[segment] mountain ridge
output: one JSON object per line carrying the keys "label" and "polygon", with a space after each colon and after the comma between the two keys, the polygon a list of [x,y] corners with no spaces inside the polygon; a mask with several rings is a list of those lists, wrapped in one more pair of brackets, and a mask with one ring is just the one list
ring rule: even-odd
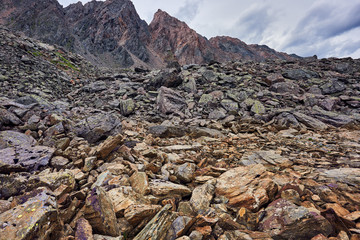
{"label": "mountain ridge", "polygon": [[63,46],[69,50],[80,54],[93,63],[99,66],[128,68],[129,67],[163,68],[170,62],[178,61],[181,65],[188,64],[202,64],[214,61],[222,62],[226,61],[247,60],[263,61],[267,59],[275,59],[290,60],[294,57],[284,53],[280,53],[270,48],[257,45],[248,45],[239,39],[228,37],[214,37],[209,40],[192,29],[187,24],[159,9],[154,15],[152,22],[148,24],[140,18],[131,0],[118,0],[92,1],[84,4],[80,2],[72,4],[64,8],[55,0],[36,1],[32,0],[24,0],[15,2],[7,0],[0,0],[0,4],[4,6],[0,13],[0,23],[14,30],[23,32],[27,35],[48,43]]}

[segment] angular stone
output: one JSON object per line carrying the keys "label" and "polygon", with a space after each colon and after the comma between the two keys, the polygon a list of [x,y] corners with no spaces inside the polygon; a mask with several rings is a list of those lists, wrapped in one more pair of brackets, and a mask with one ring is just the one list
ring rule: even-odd
{"label": "angular stone", "polygon": [[282,94],[287,93],[297,95],[300,93],[300,89],[299,85],[293,82],[279,82],[272,85],[269,90],[274,92]]}
{"label": "angular stone", "polygon": [[115,148],[119,147],[123,144],[124,140],[123,136],[120,134],[119,134],[115,136],[110,136],[103,142],[99,145],[97,147],[95,151],[96,151],[96,156],[100,159],[105,159]]}
{"label": "angular stone", "polygon": [[332,80],[325,84],[320,87],[322,91],[323,94],[333,94],[341,92],[345,90],[346,88],[346,86],[341,82],[337,80]]}
{"label": "angular stone", "polygon": [[10,209],[11,207],[11,202],[4,200],[0,200],[0,214]]}
{"label": "angular stone", "polygon": [[119,235],[119,229],[117,223],[114,207],[107,193],[100,187],[95,187],[89,194],[86,200],[84,208],[84,216],[89,222],[94,230],[101,234],[113,236],[115,237]]}
{"label": "angular stone", "polygon": [[277,153],[273,150],[268,150],[270,151],[258,151],[251,154],[244,154],[242,157],[240,161],[243,165],[248,166],[254,164],[262,164],[265,166],[270,166],[283,167],[288,167],[292,165],[292,162],[286,158]]}
{"label": "angular stone", "polygon": [[0,134],[0,149],[3,149],[11,147],[17,147],[24,148],[28,146],[32,146],[36,144],[36,140],[33,137],[26,135],[25,134],[13,131],[1,131]]}
{"label": "angular stone", "polygon": [[128,222],[134,226],[141,223],[144,220],[150,219],[154,217],[158,211],[162,208],[160,205],[132,205],[126,209],[124,213],[124,216]]}
{"label": "angular stone", "polygon": [[226,116],[226,111],[222,109],[218,109],[216,110],[215,110],[209,113],[209,114],[208,118],[213,120],[217,120],[224,119]]}
{"label": "angular stone", "polygon": [[2,124],[3,125],[16,125],[14,126],[20,125],[22,121],[14,114],[4,109],[0,109],[0,128]]}
{"label": "angular stone", "polygon": [[324,170],[320,169],[318,170],[320,174],[320,179],[332,179],[337,182],[350,183],[356,186],[360,185],[360,168],[340,168],[336,169]]}
{"label": "angular stone", "polygon": [[311,212],[306,208],[301,206],[297,206],[289,201],[282,199],[278,199],[272,203],[265,209],[266,213],[265,217],[260,223],[259,228],[260,230],[269,233],[273,237],[279,239],[310,239],[320,233],[325,236],[329,236],[332,232],[332,228],[330,223],[323,217],[313,212]]}
{"label": "angular stone", "polygon": [[0,215],[0,231],[1,239],[11,239],[15,240],[30,239],[50,239],[50,236],[56,237],[55,231],[59,229],[60,223],[58,217],[56,201],[54,196],[46,189],[42,189],[37,195],[29,199],[24,203],[13,208],[1,214]]}
{"label": "angular stone", "polygon": [[135,104],[134,100],[130,99],[125,99],[127,100],[121,100],[119,104],[121,114],[124,116],[128,116],[134,112],[135,110],[136,105]]}
{"label": "angular stone", "polygon": [[199,99],[199,104],[200,104],[204,105],[209,104],[209,103],[214,101],[214,97],[210,94],[202,94],[200,100]]}
{"label": "angular stone", "polygon": [[129,207],[132,205],[137,204],[137,198],[136,194],[131,187],[121,186],[123,187],[111,189],[108,193],[109,197],[113,203],[115,214],[116,212],[116,216],[120,217],[124,215],[124,211]]}
{"label": "angular stone", "polygon": [[119,118],[115,114],[105,113],[98,113],[84,119],[77,123],[74,128],[75,133],[79,136],[85,138],[88,142],[93,143],[112,135],[115,135],[121,132],[121,122]]}
{"label": "angular stone", "polygon": [[0,161],[0,172],[8,173],[10,171],[20,171],[24,170],[29,171],[34,171],[44,166],[47,166],[52,156],[56,149],[43,146],[34,146],[34,147],[25,145],[23,148],[19,146],[15,148],[6,148],[0,150],[0,155],[2,155],[2,159]]}
{"label": "angular stone", "polygon": [[83,239],[90,240],[94,240],[92,232],[92,228],[88,221],[86,219],[82,218],[81,218],[77,220],[76,225],[75,240],[85,240]]}
{"label": "angular stone", "polygon": [[233,207],[245,207],[251,210],[258,210],[262,206],[267,203],[275,196],[277,189],[277,185],[272,179],[272,173],[268,172],[264,166],[260,164],[246,166],[234,168],[224,173],[217,179],[216,188],[216,194],[219,196],[224,196],[229,199],[228,204]]}
{"label": "angular stone", "polygon": [[184,109],[185,109],[187,105],[185,99],[177,92],[171,89],[165,87],[161,87],[157,98],[157,108],[161,113],[166,114],[175,113],[179,113]]}
{"label": "angular stone", "polygon": [[255,114],[260,114],[260,115],[265,113],[266,111],[266,110],[263,104],[259,101],[255,101],[251,108],[251,112],[253,112]]}
{"label": "angular stone", "polygon": [[185,163],[179,166],[176,166],[174,170],[174,174],[181,182],[188,183],[192,181],[194,177],[194,174],[196,169],[196,165],[192,163]]}
{"label": "angular stone", "polygon": [[180,197],[188,196],[191,194],[191,190],[188,188],[182,185],[173,183],[168,181],[158,180],[154,180],[150,181],[150,188],[153,195],[160,197],[167,197],[182,196]]}
{"label": "angular stone", "polygon": [[212,201],[215,190],[214,183],[216,182],[212,181],[208,181],[208,182],[202,185],[198,186],[193,190],[190,202],[194,210],[199,211],[201,210],[206,211],[210,206],[211,201]]}
{"label": "angular stone", "polygon": [[166,237],[166,239],[174,239],[181,236],[185,234],[194,223],[195,221],[195,219],[190,217],[184,216],[178,216],[173,222],[170,228]]}
{"label": "angular stone", "polygon": [[69,162],[69,160],[68,159],[61,156],[56,156],[52,158],[50,162],[50,165],[55,168],[59,170],[64,168]]}
{"label": "angular stone", "polygon": [[185,135],[186,133],[186,129],[183,127],[177,126],[173,126],[159,125],[157,126],[153,126],[149,128],[148,133],[152,134],[155,137],[166,138],[177,137],[181,137]]}
{"label": "angular stone", "polygon": [[133,240],[149,240],[147,239],[155,240],[159,240],[166,239],[166,235],[167,235],[172,223],[176,218],[176,214],[171,211],[171,205],[168,204],[163,207],[141,231]]}
{"label": "angular stone", "polygon": [[135,172],[129,179],[130,182],[133,189],[140,194],[145,195],[150,193],[149,182],[147,174],[144,172]]}
{"label": "angular stone", "polygon": [[328,128],[328,126],[324,123],[323,122],[312,117],[311,117],[299,112],[294,112],[293,114],[297,119],[298,121],[302,123],[306,126],[315,129],[324,130]]}

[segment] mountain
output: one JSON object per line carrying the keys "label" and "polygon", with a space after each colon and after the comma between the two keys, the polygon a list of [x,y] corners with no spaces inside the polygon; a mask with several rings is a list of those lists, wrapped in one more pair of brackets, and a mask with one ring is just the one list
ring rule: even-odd
{"label": "mountain", "polygon": [[149,25],[139,17],[133,4],[130,0],[117,0],[93,1],[83,4],[79,2],[64,8],[55,0],[23,0],[19,1],[5,0],[0,0],[0,4],[4,7],[0,11],[0,23],[14,30],[23,32],[29,36],[51,44],[56,44],[81,55],[98,66],[115,67],[132,67],[139,66],[151,68],[160,68],[165,67],[167,63],[177,61],[181,64],[201,64],[213,61],[223,62],[242,59],[260,61],[268,59],[292,59],[292,57],[284,53],[280,53],[266,46],[254,45],[248,45],[236,38],[224,37],[214,37],[209,40],[196,32],[185,23],[160,10],[155,13],[154,18]]}

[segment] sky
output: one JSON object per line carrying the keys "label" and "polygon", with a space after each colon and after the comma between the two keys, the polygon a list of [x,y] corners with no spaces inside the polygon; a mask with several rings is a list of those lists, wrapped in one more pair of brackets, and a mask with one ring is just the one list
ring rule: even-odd
{"label": "sky", "polygon": [[[360,58],[360,0],[303,0],[299,1],[289,0],[174,0],[132,0],[140,17],[148,23],[152,20],[154,13],[159,9],[163,10],[182,21],[186,22],[189,26],[200,34],[208,38],[219,36],[229,36],[238,38],[248,44],[264,44],[278,51],[296,54],[303,57],[316,55],[320,58],[333,57],[345,57]],[[58,0],[64,7],[79,0]],[[89,1],[82,0],[83,4]]]}

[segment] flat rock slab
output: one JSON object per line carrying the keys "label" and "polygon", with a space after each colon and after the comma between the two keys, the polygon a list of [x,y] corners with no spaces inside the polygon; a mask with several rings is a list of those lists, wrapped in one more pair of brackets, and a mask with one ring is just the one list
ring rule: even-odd
{"label": "flat rock slab", "polygon": [[58,227],[57,216],[56,199],[48,190],[44,189],[34,197],[22,204],[5,212],[0,215],[0,233],[1,239],[17,240],[24,239],[49,239],[49,235]]}
{"label": "flat rock slab", "polygon": [[2,156],[0,160],[0,173],[9,173],[13,171],[34,171],[38,170],[41,166],[47,166],[49,162],[55,151],[55,149],[50,147],[42,146],[33,146],[28,145],[20,148],[20,146],[2,149],[0,151],[0,156]]}
{"label": "flat rock slab", "polygon": [[154,181],[150,181],[150,187],[152,194],[156,196],[163,197],[169,196],[174,197],[174,195],[180,195],[181,197],[190,195],[191,194],[191,190],[185,186],[167,181],[157,180],[152,180]]}
{"label": "flat rock slab", "polygon": [[175,145],[171,146],[163,147],[163,150],[167,152],[186,151],[191,151],[198,150],[203,146],[199,144],[194,144],[192,145]]}
{"label": "flat rock slab", "polygon": [[338,182],[349,183],[353,185],[358,186],[360,185],[360,168],[338,168],[340,169],[322,170],[318,169],[320,173],[319,180],[325,180],[332,179]]}
{"label": "flat rock slab", "polygon": [[4,131],[0,132],[0,149],[4,149],[10,147],[17,147],[32,146],[36,144],[36,140],[32,137],[19,132],[11,131]]}

